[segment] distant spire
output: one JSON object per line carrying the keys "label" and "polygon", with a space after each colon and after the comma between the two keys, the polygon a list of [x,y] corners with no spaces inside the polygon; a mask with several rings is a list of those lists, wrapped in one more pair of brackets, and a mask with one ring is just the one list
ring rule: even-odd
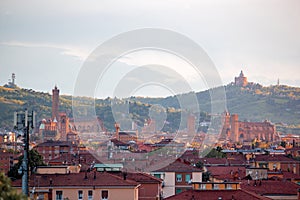
{"label": "distant spire", "polygon": [[280,81],[278,77],[277,83],[278,87],[280,85]]}
{"label": "distant spire", "polygon": [[240,76],[240,77],[244,77],[243,71],[241,69]]}

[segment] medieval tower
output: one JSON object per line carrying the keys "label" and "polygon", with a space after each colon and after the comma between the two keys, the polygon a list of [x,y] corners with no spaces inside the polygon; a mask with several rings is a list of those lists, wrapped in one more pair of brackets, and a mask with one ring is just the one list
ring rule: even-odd
{"label": "medieval tower", "polygon": [[59,119],[59,90],[56,85],[55,87],[52,91],[52,118],[53,122],[54,120],[58,121]]}
{"label": "medieval tower", "polygon": [[188,116],[187,123],[187,129],[188,133],[193,133],[197,132],[195,130],[196,119],[195,116],[191,114],[191,115]]}

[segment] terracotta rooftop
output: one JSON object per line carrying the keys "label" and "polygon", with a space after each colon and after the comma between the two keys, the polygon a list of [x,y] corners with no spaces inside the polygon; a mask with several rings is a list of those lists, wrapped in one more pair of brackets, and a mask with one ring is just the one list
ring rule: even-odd
{"label": "terracotta rooftop", "polygon": [[176,195],[166,198],[166,200],[199,200],[197,199],[206,200],[210,200],[215,199],[213,200],[218,200],[219,198],[223,200],[270,200],[269,198],[260,196],[256,194],[247,191],[241,190],[187,190]]}
{"label": "terracotta rooftop", "polygon": [[288,162],[300,162],[298,161],[297,161],[284,155],[256,155],[254,159],[256,161],[273,161]]}
{"label": "terracotta rooftop", "polygon": [[253,192],[260,195],[297,195],[298,190],[300,187],[300,186],[292,182],[288,181],[268,180],[262,180],[261,184],[260,186],[259,181],[255,182],[257,183],[256,186],[254,185],[255,181],[253,180],[251,180],[249,186],[246,180],[241,183],[241,188],[248,191]]}
{"label": "terracotta rooftop", "polygon": [[200,161],[205,165],[226,165],[227,163],[227,159],[225,158],[201,158]]}
{"label": "terracotta rooftop", "polygon": [[[83,172],[71,174],[56,174],[38,175],[34,175],[30,177],[30,186],[34,186],[34,183],[39,183],[39,187],[50,187],[51,183],[53,187],[68,187],[72,186],[76,187],[81,186],[79,187],[86,186],[99,186],[97,187],[103,186],[107,187],[114,186],[120,186],[135,187],[139,185],[138,183],[132,180],[128,179],[124,180],[124,179],[116,175],[111,174],[106,172],[99,172],[94,171],[90,172]],[[21,180],[17,180],[11,183],[16,187],[21,187]]]}
{"label": "terracotta rooftop", "polygon": [[49,146],[49,147],[54,146],[75,146],[75,145],[71,143],[73,142],[64,141],[48,141],[41,143],[36,146],[36,147]]}
{"label": "terracotta rooftop", "polygon": [[76,155],[76,156],[70,153],[65,153],[65,154],[60,156],[57,158],[50,160],[49,163],[51,165],[58,165],[65,164],[70,165],[81,164],[82,166],[82,170],[86,170],[90,167],[93,162],[96,163],[101,163],[93,154],[88,151],[84,150],[80,150],[79,155]]}
{"label": "terracotta rooftop", "polygon": [[204,171],[200,168],[194,167],[190,165],[184,163],[178,160],[175,161],[167,166],[157,170],[154,171],[157,172],[201,172]]}
{"label": "terracotta rooftop", "polygon": [[240,154],[227,154],[227,158],[201,158],[200,161],[205,164],[203,165],[210,166],[227,166],[232,165],[239,166],[243,166],[247,165],[247,162],[244,156]]}
{"label": "terracotta rooftop", "polygon": [[246,168],[241,166],[237,167],[238,166],[210,166],[212,167],[207,167],[207,170],[211,173],[214,178],[221,180],[226,180],[228,181],[242,179],[246,176]]}
{"label": "terracotta rooftop", "polygon": [[295,174],[291,172],[284,171],[282,172],[283,174],[283,179],[300,179],[300,175]]}
{"label": "terracotta rooftop", "polygon": [[[160,179],[145,173],[137,173],[139,172],[134,173],[128,172],[127,175],[127,179],[133,180],[139,183],[161,183],[162,181],[162,179]],[[117,173],[112,173],[118,175],[119,177],[123,177],[123,173],[121,172]]]}
{"label": "terracotta rooftop", "polygon": [[199,151],[195,150],[187,150],[181,155],[180,159],[181,158],[185,160],[198,160],[199,158]]}
{"label": "terracotta rooftop", "polygon": [[116,138],[112,139],[111,138],[111,142],[113,142],[115,146],[129,146],[129,144],[127,144],[121,141],[116,139]]}

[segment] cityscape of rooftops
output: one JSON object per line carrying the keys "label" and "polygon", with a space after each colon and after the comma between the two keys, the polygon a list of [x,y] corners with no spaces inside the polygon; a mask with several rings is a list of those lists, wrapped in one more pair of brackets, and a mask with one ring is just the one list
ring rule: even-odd
{"label": "cityscape of rooftops", "polygon": [[99,1],[41,1],[29,0],[25,2],[3,0],[0,4],[0,199],[61,200],[175,200],[280,199],[285,200],[300,199],[300,76],[299,71],[300,53],[300,2],[296,0],[287,1],[277,0],[251,1],[222,0],[152,1],[125,0]]}

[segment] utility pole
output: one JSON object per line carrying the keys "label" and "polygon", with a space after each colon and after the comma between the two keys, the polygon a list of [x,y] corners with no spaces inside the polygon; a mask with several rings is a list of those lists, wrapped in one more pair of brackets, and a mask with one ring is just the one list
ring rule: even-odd
{"label": "utility pole", "polygon": [[34,128],[35,118],[35,113],[33,110],[30,114],[26,109],[25,111],[19,112],[15,112],[14,115],[14,128],[17,130],[23,131],[24,142],[23,147],[24,145],[24,152],[22,164],[19,170],[17,171],[21,174],[23,174],[22,177],[22,192],[27,196],[29,196],[29,189],[28,185],[29,181],[29,137],[30,128]]}

